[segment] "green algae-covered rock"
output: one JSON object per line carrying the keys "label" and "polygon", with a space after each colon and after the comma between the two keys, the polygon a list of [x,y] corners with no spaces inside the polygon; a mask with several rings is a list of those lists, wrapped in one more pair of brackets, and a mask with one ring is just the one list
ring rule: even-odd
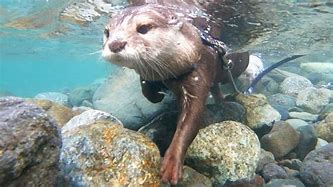
{"label": "green algae-covered rock", "polygon": [[234,181],[241,179],[250,179],[254,177],[260,153],[260,143],[255,133],[246,126],[238,122],[230,121],[225,121],[225,122],[213,124],[205,128],[200,130],[197,136],[188,149],[185,161],[190,166],[196,170],[210,177],[215,185],[223,185],[227,180]]}
{"label": "green algae-covered rock", "polygon": [[148,138],[141,134],[124,128],[120,125],[107,121],[98,121],[89,125],[81,126],[70,130],[63,133],[63,146],[61,154],[61,164],[64,177],[61,185],[82,186],[155,186],[160,184],[159,170],[160,164],[160,157],[159,152],[155,144],[151,142]]}

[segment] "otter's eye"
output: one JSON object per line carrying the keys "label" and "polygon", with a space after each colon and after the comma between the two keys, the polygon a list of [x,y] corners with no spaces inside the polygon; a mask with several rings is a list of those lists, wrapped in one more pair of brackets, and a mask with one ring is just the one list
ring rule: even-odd
{"label": "otter's eye", "polygon": [[141,34],[146,34],[152,27],[152,26],[148,24],[146,25],[142,25],[138,27],[137,28],[137,32]]}
{"label": "otter's eye", "polygon": [[106,28],[104,31],[104,36],[107,38],[109,38],[109,29]]}

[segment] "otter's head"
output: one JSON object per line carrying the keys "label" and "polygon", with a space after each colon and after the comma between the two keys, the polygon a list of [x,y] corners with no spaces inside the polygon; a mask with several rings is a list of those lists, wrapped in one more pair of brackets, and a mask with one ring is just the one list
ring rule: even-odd
{"label": "otter's head", "polygon": [[202,48],[201,40],[195,27],[184,19],[182,15],[170,9],[157,5],[146,5],[144,6],[127,8],[114,16],[106,27],[104,34],[103,52],[102,54],[105,59],[115,64],[127,67],[133,69],[138,73],[146,80],[164,80],[170,78],[176,77],[190,70],[194,64],[200,59],[200,51]]}

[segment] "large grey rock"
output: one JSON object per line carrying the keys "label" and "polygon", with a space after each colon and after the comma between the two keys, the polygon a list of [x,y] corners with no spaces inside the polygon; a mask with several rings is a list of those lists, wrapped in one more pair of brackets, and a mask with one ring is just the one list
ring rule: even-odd
{"label": "large grey rock", "polygon": [[296,103],[297,106],[311,113],[315,113],[318,114],[323,109],[325,105],[329,104],[331,95],[331,91],[327,89],[323,88],[318,89],[316,88],[311,87],[311,88],[304,89],[301,94],[298,95]]}
{"label": "large grey rock", "polygon": [[160,186],[159,168],[160,164],[160,154],[155,144],[150,141],[147,137],[139,133],[126,129],[119,125],[106,121],[100,121],[89,125],[84,125],[70,130],[63,133],[63,146],[61,154],[61,163],[63,175],[63,181],[60,182],[60,186],[68,185],[73,186]]}
{"label": "large grey rock", "polygon": [[244,106],[246,113],[246,125],[250,127],[252,129],[256,129],[261,127],[264,125],[269,124],[275,121],[279,121],[281,119],[281,115],[274,108],[270,106],[265,96],[261,94],[251,95],[238,94],[236,98],[237,102],[238,102]]}
{"label": "large grey rock", "polygon": [[293,77],[288,77],[281,83],[280,88],[281,93],[292,96],[297,97],[297,96],[300,92],[306,88],[311,87],[313,86],[311,82],[311,81],[304,77],[300,76],[291,76]]}
{"label": "large grey rock", "polygon": [[13,97],[4,97],[0,99],[0,186],[54,186],[58,173],[58,165],[61,143],[60,132],[55,121],[48,116],[45,111],[30,103],[26,102],[22,99]]}
{"label": "large grey rock", "polygon": [[146,121],[143,121],[151,116],[156,112],[163,109],[164,105],[169,102],[167,98],[164,98],[162,102],[154,104],[148,101],[143,95],[141,89],[139,77],[133,70],[125,69],[121,69],[98,88],[94,95],[93,100],[93,104],[95,109],[101,110],[109,113],[113,115],[123,122],[124,126],[131,129],[138,129]]}
{"label": "large grey rock", "polygon": [[294,129],[287,123],[282,121],[275,124],[270,132],[262,137],[260,141],[261,143],[262,148],[274,154],[275,158],[280,158],[286,155],[298,145],[300,136],[298,132]]}
{"label": "large grey rock", "polygon": [[189,148],[186,155],[185,162],[190,166],[201,173],[205,173],[205,175],[210,177],[215,185],[223,185],[227,180],[232,181],[236,181],[240,179],[250,179],[254,176],[260,153],[260,146],[258,138],[254,132],[246,126],[240,123],[231,121],[227,121],[217,124],[213,124],[203,129],[201,129]]}
{"label": "large grey rock", "polygon": [[43,92],[45,93],[40,93],[35,96],[35,99],[48,100],[53,101],[51,102],[55,102],[61,105],[67,106],[71,105],[69,103],[69,97],[66,95],[62,93],[56,92]]}
{"label": "large grey rock", "polygon": [[89,110],[85,111],[79,115],[76,116],[71,119],[64,125],[62,129],[62,133],[69,131],[80,126],[89,125],[97,121],[108,121],[116,123],[122,125],[122,123],[116,118],[110,114],[102,111],[94,110]]}
{"label": "large grey rock", "polygon": [[321,138],[329,142],[333,142],[333,112],[331,113],[329,113],[326,118],[319,123],[314,125],[316,131],[319,138]]}
{"label": "large grey rock", "polygon": [[301,63],[300,65],[300,69],[305,73],[308,75],[314,74],[318,75],[318,79],[326,81],[332,81],[333,79],[333,65],[332,63],[324,62],[308,62],[306,63]]}
{"label": "large grey rock", "polygon": [[308,186],[319,186],[328,187],[333,186],[333,143],[331,143],[323,147],[310,152],[305,158],[303,162],[304,164],[302,168],[301,166],[300,174],[302,181]]}

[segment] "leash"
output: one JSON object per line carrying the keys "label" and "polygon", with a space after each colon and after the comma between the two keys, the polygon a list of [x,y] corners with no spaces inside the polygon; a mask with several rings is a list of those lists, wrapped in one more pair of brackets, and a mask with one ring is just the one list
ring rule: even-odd
{"label": "leash", "polygon": [[232,84],[234,89],[237,93],[241,93],[237,87],[233,77],[232,74],[231,70],[234,66],[234,62],[233,62],[229,59],[226,58],[227,47],[225,43],[220,40],[214,38],[208,34],[204,32],[203,32],[198,29],[200,36],[201,39],[204,45],[211,47],[217,51],[219,57],[222,62],[222,68],[228,71],[228,76]]}

